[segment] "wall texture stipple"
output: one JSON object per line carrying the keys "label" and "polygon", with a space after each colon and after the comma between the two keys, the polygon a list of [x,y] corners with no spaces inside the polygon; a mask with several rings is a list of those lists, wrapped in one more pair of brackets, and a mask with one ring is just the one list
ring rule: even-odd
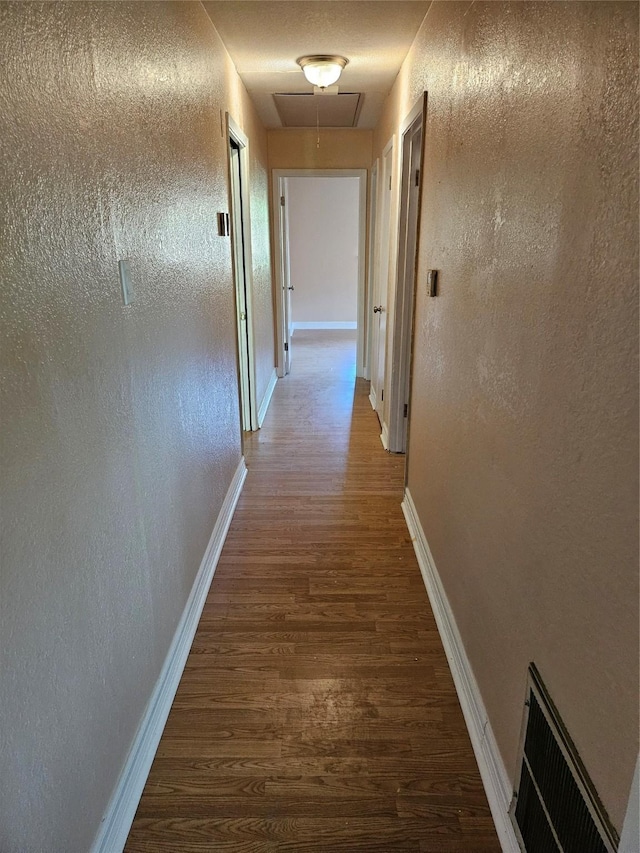
{"label": "wall texture stipple", "polygon": [[[220,112],[232,107],[247,125],[257,174],[256,207],[266,210],[266,138],[210,21],[198,3],[59,3],[0,3],[0,100],[2,163],[2,449],[2,564],[0,575],[1,716],[4,735],[0,774],[0,848],[8,853],[69,853],[89,848],[162,665],[240,455],[233,292],[229,242],[215,235],[215,211],[228,209],[225,141],[220,135]],[[273,367],[273,337],[268,310],[260,330],[259,373],[265,386]],[[129,307],[122,305],[117,265],[128,258],[136,298]],[[264,240],[255,257],[260,291],[270,294],[269,247]]]}
{"label": "wall texture stipple", "polygon": [[[638,374],[638,6],[626,2],[542,3],[433,3],[405,62],[374,137],[376,157],[423,91],[429,92],[416,313],[408,483],[474,671],[508,772],[514,776],[527,664],[535,660],[616,827],[622,823],[638,751],[638,526],[637,522]],[[440,269],[438,299],[428,299],[425,289],[426,269]]]}

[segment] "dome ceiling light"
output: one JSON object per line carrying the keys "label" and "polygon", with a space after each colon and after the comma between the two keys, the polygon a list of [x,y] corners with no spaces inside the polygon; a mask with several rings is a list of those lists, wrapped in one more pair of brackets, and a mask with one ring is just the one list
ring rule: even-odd
{"label": "dome ceiling light", "polygon": [[338,80],[344,68],[348,63],[347,59],[341,56],[333,55],[311,55],[301,57],[296,60],[301,67],[304,74],[309,83],[319,88],[324,89],[335,84]]}

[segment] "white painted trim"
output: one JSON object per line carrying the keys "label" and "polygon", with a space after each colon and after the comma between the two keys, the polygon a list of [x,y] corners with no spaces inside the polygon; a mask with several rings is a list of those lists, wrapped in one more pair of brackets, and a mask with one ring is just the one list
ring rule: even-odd
{"label": "white painted trim", "polygon": [[261,427],[265,417],[274,391],[278,380],[276,369],[274,368],[270,377],[268,385],[260,405],[258,413],[258,426]]}
{"label": "white painted trim", "polygon": [[369,400],[374,411],[376,411],[377,403],[377,398],[375,390],[371,384],[370,387]]}
{"label": "white painted trim", "polygon": [[237,468],[224,500],[210,539],[160,674],[144,713],[91,849],[91,853],[120,853],[123,849],[178,687],[209,589],[247,472],[244,457]]}
{"label": "white painted trim", "polygon": [[627,809],[621,833],[620,844],[619,842],[618,853],[638,853],[640,850],[640,786],[639,782],[640,768],[640,756],[639,754],[630,791]]}
{"label": "white painted trim", "polygon": [[[276,309],[276,367],[278,378],[282,378],[289,372],[291,357],[291,339],[293,331],[289,314],[288,289],[290,282],[289,270],[288,217],[288,206],[281,206],[281,198],[286,198],[286,175],[280,174],[278,170],[273,170],[271,206],[272,241],[274,270],[273,284]],[[288,347],[289,353],[285,350],[285,343]]]}
{"label": "white painted trim", "polygon": [[297,321],[293,323],[293,329],[296,330],[353,330],[357,329],[357,321]]}
{"label": "white painted trim", "polygon": [[[410,409],[412,345],[420,238],[422,182],[417,187],[413,179],[414,169],[423,170],[423,157],[425,141],[426,111],[426,91],[403,122],[400,140],[400,151],[398,227],[398,238],[393,324],[391,332],[391,368],[387,385],[389,403],[388,407],[389,445],[392,451],[403,453],[407,451],[409,421],[404,412],[407,405]],[[420,139],[419,148],[414,144],[418,134]]]}
{"label": "white painted trim", "polygon": [[425,107],[424,98],[425,92],[415,102],[411,110],[404,119],[401,125],[400,132],[400,136],[404,135],[418,117],[422,114],[424,119],[424,113]]}
{"label": "white painted trim", "polygon": [[[244,257],[245,299],[248,351],[247,359],[250,423],[242,425],[244,429],[258,430],[258,409],[255,391],[256,383],[255,352],[255,333],[253,317],[253,283],[252,238],[250,200],[250,188],[251,184],[249,146],[249,139],[228,111],[226,115],[227,124],[228,194],[229,208],[233,219],[234,215],[230,142],[232,138],[239,147],[241,182],[240,192],[242,209],[242,249]],[[235,267],[234,253],[232,250],[232,262],[234,278],[234,288],[238,287],[238,274]],[[232,233],[232,242],[238,238]]]}
{"label": "white painted trim", "polygon": [[[374,397],[377,401],[377,388],[382,386],[382,381],[379,375],[380,345],[380,317],[373,311],[374,307],[386,307],[386,297],[381,300],[381,261],[383,221],[387,206],[384,202],[389,199],[388,206],[390,211],[390,191],[388,198],[385,189],[385,164],[377,158],[371,170],[371,189],[369,203],[369,228],[367,322],[369,351],[368,356],[368,378],[374,391]],[[386,246],[390,238],[387,233]]]}
{"label": "white painted trim", "polygon": [[402,507],[425,585],[453,678],[501,846],[504,853],[520,853],[520,848],[508,814],[509,805],[512,795],[512,787],[499,751],[485,707],[449,603],[410,493],[407,487]]}
{"label": "white painted trim", "polygon": [[359,170],[359,211],[358,234],[358,284],[357,307],[357,330],[358,328],[356,351],[356,376],[364,378],[367,367],[365,345],[366,325],[365,316],[367,297],[367,286],[366,277],[367,255],[366,237],[367,229],[367,203],[368,185],[367,170]]}
{"label": "white painted trim", "polygon": [[368,224],[367,237],[367,254],[366,287],[363,310],[364,326],[364,379],[371,380],[372,336],[372,327],[375,284],[374,286],[375,275],[377,243],[375,237],[378,208],[378,181],[379,159],[375,160],[370,170],[369,183],[369,203],[367,207],[367,220]]}
{"label": "white painted trim", "polygon": [[[399,232],[398,225],[399,208],[398,201],[398,175],[399,169],[397,154],[396,134],[393,134],[385,146],[382,153],[383,173],[381,187],[386,191],[387,181],[390,180],[389,195],[382,198],[384,207],[381,212],[380,222],[382,230],[378,239],[379,251],[383,240],[387,241],[384,251],[388,254],[384,265],[380,253],[376,262],[380,278],[378,294],[379,303],[386,310],[384,360],[382,376],[378,376],[378,386],[381,391],[391,382],[391,349],[393,342],[393,325],[395,309],[395,298],[397,271],[397,261]],[[381,394],[379,402],[380,409],[378,413],[383,429],[386,429],[384,446],[388,451],[388,428],[384,426],[388,422],[389,402],[389,393],[384,401]]]}
{"label": "white painted trim", "polygon": [[[364,340],[365,324],[364,319],[366,288],[366,238],[367,216],[367,169],[272,169],[272,215],[276,305],[276,321],[278,342],[287,340],[285,325],[285,309],[284,302],[285,296],[283,279],[284,275],[283,266],[287,249],[283,245],[285,238],[281,221],[280,198],[282,194],[283,179],[291,177],[356,177],[359,181],[359,191],[358,282],[358,307],[356,367],[356,375],[360,377],[364,376],[365,364]],[[277,349],[277,370],[279,378],[285,375],[285,356],[279,345]]]}
{"label": "white painted trim", "polygon": [[383,423],[381,428],[382,430],[380,437],[381,442],[385,451],[389,451],[389,441],[388,430],[387,425]]}

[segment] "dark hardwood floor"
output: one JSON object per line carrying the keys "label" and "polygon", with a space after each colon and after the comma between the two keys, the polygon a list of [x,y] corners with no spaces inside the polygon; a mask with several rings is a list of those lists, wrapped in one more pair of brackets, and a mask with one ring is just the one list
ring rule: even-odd
{"label": "dark hardwood floor", "polygon": [[500,850],[460,707],[400,507],[403,490],[403,457],[386,454],[380,442],[378,421],[368,401],[368,383],[354,379],[355,341],[353,332],[295,332],[292,374],[279,382],[262,430],[247,437],[245,448],[249,473],[211,588],[189,659],[128,840],[127,853],[176,853],[286,851],[305,853],[421,851],[428,853],[495,853]]}

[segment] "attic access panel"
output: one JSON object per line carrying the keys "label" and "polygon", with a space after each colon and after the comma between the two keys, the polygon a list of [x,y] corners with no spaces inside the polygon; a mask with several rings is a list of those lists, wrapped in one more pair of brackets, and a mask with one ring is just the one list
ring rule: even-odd
{"label": "attic access panel", "polygon": [[356,127],[363,98],[361,93],[314,94],[310,93],[274,93],[273,98],[283,127],[340,127]]}

